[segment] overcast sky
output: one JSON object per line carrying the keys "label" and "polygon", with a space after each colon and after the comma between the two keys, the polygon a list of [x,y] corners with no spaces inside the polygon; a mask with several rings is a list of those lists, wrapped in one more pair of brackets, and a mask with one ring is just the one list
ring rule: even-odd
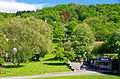
{"label": "overcast sky", "polygon": [[80,4],[86,4],[84,5],[93,4],[107,4],[114,3],[118,3],[118,1],[120,1],[120,0],[4,0],[0,0],[0,12],[13,12],[25,10],[33,10],[40,9],[46,6],[53,6],[59,4],[65,4],[73,2],[73,3]]}

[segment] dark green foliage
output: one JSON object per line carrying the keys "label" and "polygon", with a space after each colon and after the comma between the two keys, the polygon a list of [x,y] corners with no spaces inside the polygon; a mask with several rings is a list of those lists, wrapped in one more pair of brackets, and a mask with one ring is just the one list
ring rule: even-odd
{"label": "dark green foliage", "polygon": [[106,42],[101,46],[99,51],[97,52],[102,53],[119,53],[120,52],[119,49],[120,51],[119,45],[120,47],[120,29],[117,30],[111,34],[111,35],[107,42]]}
{"label": "dark green foliage", "polygon": [[2,18],[6,18],[15,17],[15,13],[4,13],[0,12],[0,20]]}
{"label": "dark green foliage", "polygon": [[118,55],[119,61],[120,59],[120,29],[117,30],[113,33],[112,34],[110,38],[107,43],[102,46],[104,46],[103,50],[105,50],[110,53],[117,53]]}
{"label": "dark green foliage", "polygon": [[120,29],[117,30],[113,33],[112,34],[110,38],[111,39],[109,39],[107,44],[108,44],[106,47],[107,49],[108,47],[110,51],[116,53],[120,52],[120,47],[119,49],[120,45]]}

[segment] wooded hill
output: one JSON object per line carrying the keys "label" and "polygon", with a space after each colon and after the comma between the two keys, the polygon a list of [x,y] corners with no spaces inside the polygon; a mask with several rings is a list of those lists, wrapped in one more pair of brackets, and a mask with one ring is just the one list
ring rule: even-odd
{"label": "wooded hill", "polygon": [[[1,46],[0,51],[4,50],[5,51],[9,49],[10,52],[13,47],[9,47],[12,46],[13,42],[17,44],[20,51],[25,52],[23,51],[31,52],[35,54],[44,54],[49,52],[50,51],[56,54],[56,57],[63,60],[69,59],[72,60],[76,59],[78,57],[85,57],[84,53],[86,52],[90,55],[93,49],[93,45],[95,41],[108,41],[109,38],[111,38],[113,32],[114,32],[118,29],[120,29],[120,4],[107,4],[87,5],[80,5],[72,3],[68,4],[58,5],[57,6],[51,7],[46,7],[42,9],[34,11],[19,11],[15,13],[0,13],[0,29],[3,28],[0,31],[1,36],[0,37],[0,43],[4,43],[0,45]],[[2,34],[6,34],[7,37],[13,41],[9,43],[5,42],[5,35]],[[23,35],[20,34],[23,33],[19,30],[23,29],[24,31]],[[28,45],[27,41],[31,41],[31,42],[30,45],[26,46]],[[25,46],[29,47],[27,46],[31,46],[27,50]],[[27,38],[27,36],[33,38],[32,40],[31,39]],[[37,42],[33,40],[36,37]],[[9,30],[11,27],[14,31]],[[8,44],[8,47],[3,47],[7,45],[4,44]],[[15,42],[14,36],[16,36],[16,40]],[[24,41],[20,39],[21,38],[25,39],[24,40]],[[118,45],[119,45],[117,41],[116,47]],[[27,58],[30,58],[35,56],[31,56]],[[33,36],[29,35],[33,33]],[[24,35],[26,35],[26,38],[24,38]],[[37,21],[39,20],[44,20],[42,21]],[[29,50],[30,48],[34,48],[30,50]],[[20,47],[19,43],[20,44],[22,45]],[[38,52],[39,53],[34,53],[34,52]],[[11,37],[9,36],[14,35]],[[44,26],[43,27],[43,28],[40,27]],[[17,37],[18,38],[18,42],[17,39]],[[109,48],[110,47],[106,48],[109,49]],[[26,56],[28,56],[27,53]],[[89,56],[89,57],[93,57],[91,56]],[[117,33],[120,31],[116,32]],[[24,60],[19,60],[22,61]]]}
{"label": "wooded hill", "polygon": [[96,40],[102,41],[100,40],[105,40],[110,37],[108,36],[113,32],[120,27],[120,4],[105,4],[89,5],[80,5],[72,3],[71,3],[67,5],[66,4],[62,5],[58,5],[53,7],[46,7],[42,9],[35,11],[18,11],[18,12],[13,14],[11,13],[0,13],[0,20],[2,20],[2,18],[6,18],[19,16],[23,18],[24,18],[28,17],[33,16],[38,19],[47,20],[49,24],[53,25],[54,22],[58,23],[58,22],[63,24],[63,22],[66,27],[70,22],[75,22],[71,24],[86,23],[87,23],[94,33],[95,35]]}

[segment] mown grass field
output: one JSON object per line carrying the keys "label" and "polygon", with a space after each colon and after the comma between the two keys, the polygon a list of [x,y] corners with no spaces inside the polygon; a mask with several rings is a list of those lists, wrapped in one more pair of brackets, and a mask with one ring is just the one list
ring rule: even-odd
{"label": "mown grass field", "polygon": [[94,76],[66,76],[58,77],[54,77],[42,78],[34,78],[37,79],[120,79],[120,76],[108,75],[98,75]]}
{"label": "mown grass field", "polygon": [[21,63],[21,67],[17,68],[12,68],[14,67],[10,68],[3,68],[2,70],[2,74],[0,74],[0,77],[15,76],[21,76],[34,75],[46,73],[55,72],[59,72],[70,71],[70,70],[63,62],[56,60],[50,60],[48,59],[54,57],[54,55],[50,56],[52,55],[50,55],[46,56],[43,60],[47,60],[48,61],[36,62],[30,62],[22,64]]}

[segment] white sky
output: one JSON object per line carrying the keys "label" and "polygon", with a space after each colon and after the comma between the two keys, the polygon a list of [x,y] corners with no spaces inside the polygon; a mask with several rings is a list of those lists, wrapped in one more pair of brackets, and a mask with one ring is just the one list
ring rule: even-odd
{"label": "white sky", "polygon": [[24,3],[16,2],[16,0],[0,0],[0,12],[13,12],[27,10],[34,10],[43,8],[44,4],[28,4]]}
{"label": "white sky", "polygon": [[0,0],[1,1],[16,1],[14,0]]}

